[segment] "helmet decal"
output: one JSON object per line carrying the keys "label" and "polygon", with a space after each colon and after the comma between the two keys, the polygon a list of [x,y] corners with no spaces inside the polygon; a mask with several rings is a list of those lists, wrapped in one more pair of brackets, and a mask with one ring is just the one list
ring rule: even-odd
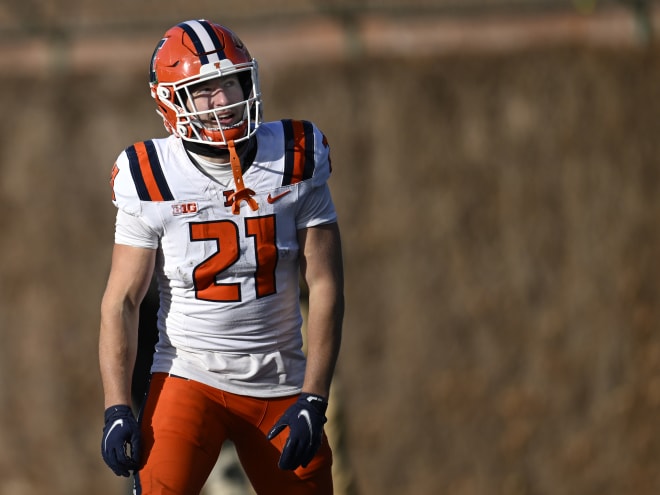
{"label": "helmet decal", "polygon": [[245,49],[245,46],[241,40],[232,32],[231,35],[232,41],[235,46],[239,49]]}

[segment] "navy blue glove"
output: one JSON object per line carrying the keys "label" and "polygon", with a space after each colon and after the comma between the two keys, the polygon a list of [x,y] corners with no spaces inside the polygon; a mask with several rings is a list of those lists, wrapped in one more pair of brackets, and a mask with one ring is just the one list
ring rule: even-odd
{"label": "navy blue glove", "polygon": [[115,405],[106,409],[104,415],[105,423],[101,448],[102,456],[107,465],[111,468],[116,475],[128,477],[130,474],[129,470],[139,470],[140,438],[140,429],[130,407],[126,405]]}
{"label": "navy blue glove", "polygon": [[281,470],[296,470],[299,466],[306,467],[315,455],[321,444],[323,433],[323,426],[327,420],[325,414],[327,407],[327,401],[319,396],[306,393],[302,393],[296,403],[289,407],[266,436],[270,441],[278,435],[288,426],[290,430],[288,439],[285,444],[278,465]]}

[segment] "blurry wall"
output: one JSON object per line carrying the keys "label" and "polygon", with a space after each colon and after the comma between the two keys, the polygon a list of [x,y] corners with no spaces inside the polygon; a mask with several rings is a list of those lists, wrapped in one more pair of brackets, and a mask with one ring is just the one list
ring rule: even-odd
{"label": "blurry wall", "polygon": [[[334,173],[331,182],[343,229],[346,270],[347,315],[337,382],[348,458],[360,494],[530,495],[552,493],[587,495],[655,494],[660,490],[658,416],[660,409],[659,264],[659,185],[660,47],[653,43],[592,44],[577,42],[519,45],[514,49],[401,54],[383,52],[283,64],[265,63],[262,81],[267,119],[290,117],[313,119],[325,132],[332,146]],[[103,465],[99,452],[103,406],[96,354],[99,303],[109,266],[114,216],[108,184],[110,169],[118,153],[134,141],[164,135],[145,83],[150,47],[143,50],[144,70],[103,63],[88,71],[58,70],[56,65],[34,73],[4,71],[0,76],[1,132],[0,165],[0,323],[5,344],[0,350],[0,492],[12,495],[122,493],[126,485]],[[251,33],[247,45],[267,46]]]}

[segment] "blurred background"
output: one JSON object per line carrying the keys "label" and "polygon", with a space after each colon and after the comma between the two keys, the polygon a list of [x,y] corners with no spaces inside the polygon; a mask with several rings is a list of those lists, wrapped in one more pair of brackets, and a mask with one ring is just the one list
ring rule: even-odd
{"label": "blurred background", "polygon": [[105,467],[99,453],[103,407],[97,356],[99,305],[109,267],[115,210],[110,201],[109,172],[120,150],[136,141],[166,135],[147,89],[148,64],[156,42],[170,26],[189,18],[208,18],[234,29],[259,61],[266,119],[301,118],[312,120],[326,133],[332,148],[334,172],[331,183],[343,230],[347,305],[344,342],[335,386],[334,442],[342,474],[337,492],[365,495],[619,495],[660,493],[660,333],[660,227],[660,48],[657,35],[660,11],[653,1],[559,0],[215,0],[159,1],[3,0],[0,10],[0,212],[0,327],[5,344],[0,347],[0,494],[13,495],[125,494],[127,484]]}

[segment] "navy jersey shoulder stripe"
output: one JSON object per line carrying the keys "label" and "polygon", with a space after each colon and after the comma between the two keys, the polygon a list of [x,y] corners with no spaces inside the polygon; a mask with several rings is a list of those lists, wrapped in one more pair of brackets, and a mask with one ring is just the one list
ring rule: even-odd
{"label": "navy jersey shoulder stripe", "polygon": [[129,162],[129,166],[134,183],[140,200],[145,201],[172,201],[174,198],[165,178],[153,141],[147,141],[135,144],[126,149],[126,154]]}
{"label": "navy jersey shoulder stripe", "polygon": [[314,141],[314,133],[313,126],[310,122],[286,119],[282,123],[284,135],[284,152],[285,156],[284,175],[282,185],[288,185],[312,178],[315,166]]}
{"label": "navy jersey shoulder stripe", "polygon": [[150,197],[140,170],[139,162],[135,145],[133,145],[126,149],[126,154],[128,158],[131,175],[137,191],[140,200],[149,201]]}
{"label": "navy jersey shoulder stripe", "polygon": [[305,164],[303,172],[303,181],[311,178],[314,172],[315,162],[315,142],[313,125],[307,121],[303,121],[303,126],[305,141]]}
{"label": "navy jersey shoulder stripe", "polygon": [[148,157],[152,172],[158,188],[164,201],[171,201],[175,199],[168,185],[153,141],[150,140],[145,142],[145,146],[148,154]]}

